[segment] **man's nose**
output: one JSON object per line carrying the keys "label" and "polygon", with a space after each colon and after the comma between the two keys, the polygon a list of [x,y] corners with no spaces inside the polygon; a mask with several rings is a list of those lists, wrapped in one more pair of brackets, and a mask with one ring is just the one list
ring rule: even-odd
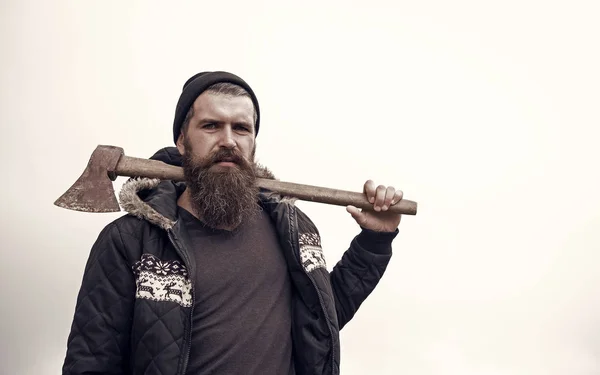
{"label": "man's nose", "polygon": [[229,148],[231,149],[236,147],[236,142],[234,138],[232,130],[230,127],[227,126],[222,129],[220,136],[220,146],[222,147]]}

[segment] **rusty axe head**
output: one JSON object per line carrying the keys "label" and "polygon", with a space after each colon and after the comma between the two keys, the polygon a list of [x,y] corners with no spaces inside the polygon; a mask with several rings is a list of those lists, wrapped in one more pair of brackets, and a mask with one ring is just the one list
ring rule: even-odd
{"label": "rusty axe head", "polygon": [[114,172],[121,157],[124,153],[123,148],[112,146],[99,145],[93,152],[86,168],[79,178],[61,197],[56,200],[54,204],[60,207],[68,209],[86,212],[116,212],[120,211],[120,206],[116,198],[112,182],[117,178]]}

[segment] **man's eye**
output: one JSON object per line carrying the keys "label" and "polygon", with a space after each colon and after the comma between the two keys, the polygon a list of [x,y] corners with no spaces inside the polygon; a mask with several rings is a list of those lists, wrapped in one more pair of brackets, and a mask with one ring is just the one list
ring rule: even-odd
{"label": "man's eye", "polygon": [[239,131],[248,132],[249,130],[249,128],[247,126],[239,125],[234,128]]}
{"label": "man's eye", "polygon": [[203,128],[208,129],[213,129],[217,126],[213,123],[208,123],[204,125],[203,124]]}

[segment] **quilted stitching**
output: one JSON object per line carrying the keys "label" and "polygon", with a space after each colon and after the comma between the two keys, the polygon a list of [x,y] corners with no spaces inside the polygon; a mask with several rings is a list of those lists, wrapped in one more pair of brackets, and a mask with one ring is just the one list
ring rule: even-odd
{"label": "quilted stitching", "polygon": [[125,295],[127,291],[125,286],[133,280],[132,276],[123,271],[127,269],[117,248],[120,241],[118,230],[113,224],[105,228],[94,245],[88,263],[79,295],[71,332],[67,344],[69,349],[63,370],[67,373],[85,371],[91,367],[97,368],[97,370],[114,371],[119,365],[115,359],[115,354],[119,353],[124,349],[127,335],[122,332],[128,332],[125,326],[130,314],[129,304]]}
{"label": "quilted stitching", "polygon": [[[158,302],[143,300],[137,300],[138,308],[137,313],[145,316],[145,320],[148,324],[136,328],[136,331],[143,332],[141,336],[135,338],[134,345],[137,349],[135,354],[137,362],[136,367],[140,368],[144,374],[156,374],[165,375],[174,373],[173,358],[179,359],[184,333],[182,324],[178,330],[173,326],[172,322],[182,320],[180,305],[173,302]],[[161,369],[160,365],[166,367]]]}

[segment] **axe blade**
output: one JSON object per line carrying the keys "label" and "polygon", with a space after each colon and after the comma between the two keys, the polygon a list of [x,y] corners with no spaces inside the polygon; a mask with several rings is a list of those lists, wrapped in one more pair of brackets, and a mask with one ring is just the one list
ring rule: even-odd
{"label": "axe blade", "polygon": [[92,154],[85,170],[76,182],[59,198],[53,203],[57,206],[68,209],[77,211],[98,213],[105,212],[120,212],[120,207],[116,198],[112,182],[116,176],[110,174],[115,170],[120,158],[123,154],[123,149],[118,147],[99,145]]}

